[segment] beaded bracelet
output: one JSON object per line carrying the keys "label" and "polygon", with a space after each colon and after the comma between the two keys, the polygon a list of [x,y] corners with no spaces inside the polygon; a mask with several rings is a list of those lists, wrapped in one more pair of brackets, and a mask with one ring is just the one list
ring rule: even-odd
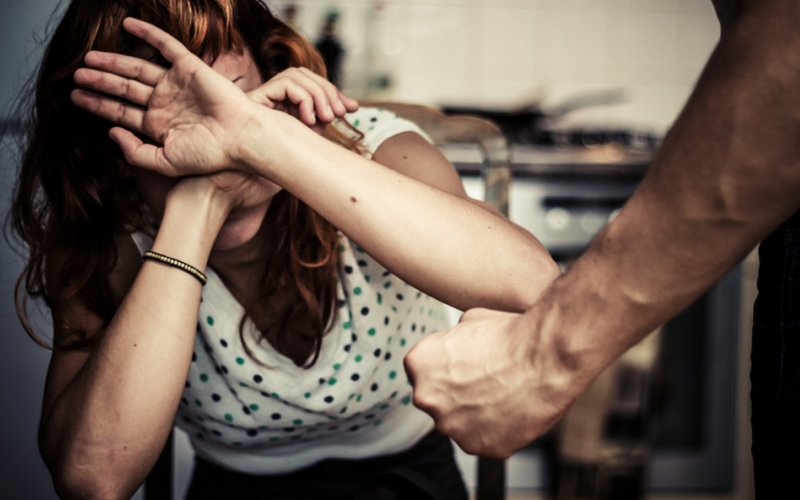
{"label": "beaded bracelet", "polygon": [[204,287],[207,282],[207,278],[205,274],[198,269],[184,262],[165,255],[150,251],[148,251],[143,254],[143,261],[148,259],[157,261],[180,269],[190,274],[199,280]]}

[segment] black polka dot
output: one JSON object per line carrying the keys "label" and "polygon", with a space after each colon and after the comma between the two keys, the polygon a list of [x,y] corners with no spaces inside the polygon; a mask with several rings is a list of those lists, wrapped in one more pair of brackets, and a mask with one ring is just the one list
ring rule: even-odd
{"label": "black polka dot", "polygon": [[413,332],[415,332],[417,327],[415,323],[412,323],[411,330]]}
{"label": "black polka dot", "polygon": [[230,391],[234,396],[237,396],[238,395],[236,390],[235,390],[231,388]]}
{"label": "black polka dot", "polygon": [[384,325],[389,325],[390,319],[387,315],[384,319]]}
{"label": "black polka dot", "polygon": [[398,293],[397,295],[396,293],[396,298],[401,301],[404,300],[404,296],[402,294]]}
{"label": "black polka dot", "polygon": [[221,369],[224,374],[228,374],[229,372],[226,366],[222,365],[221,368]]}
{"label": "black polka dot", "polygon": [[343,407],[339,412],[341,414],[342,414],[346,413],[347,409],[347,407]]}
{"label": "black polka dot", "polygon": [[365,267],[367,266],[367,262],[363,260],[359,260],[358,263],[359,266],[361,267]]}
{"label": "black polka dot", "polygon": [[212,430],[211,433],[216,436],[219,437],[223,436],[222,435],[222,433],[216,430]]}
{"label": "black polka dot", "polygon": [[200,416],[198,416],[200,415],[196,416],[197,421],[202,423],[203,421],[204,423],[204,419]]}
{"label": "black polka dot", "polygon": [[369,314],[369,308],[365,306],[365,307],[362,308],[360,312],[361,312],[361,314],[365,316]]}
{"label": "black polka dot", "polygon": [[358,339],[357,335],[354,332],[353,334],[352,332],[351,337],[352,342],[356,342]]}
{"label": "black polka dot", "polygon": [[272,415],[271,413],[271,419],[274,420],[279,420],[282,418],[281,414],[277,413],[273,413]]}
{"label": "black polka dot", "polygon": [[295,428],[293,427],[287,427],[283,429],[285,432],[290,433],[295,431]]}
{"label": "black polka dot", "polygon": [[213,393],[211,397],[214,402],[218,402],[221,401],[221,397],[219,394]]}
{"label": "black polka dot", "polygon": [[391,359],[391,353],[389,352],[387,352],[384,357],[384,361],[385,360],[387,361]]}
{"label": "black polka dot", "polygon": [[376,415],[371,413],[364,416],[366,417],[363,417],[367,420],[373,419],[375,416]]}
{"label": "black polka dot", "polygon": [[329,431],[334,431],[338,429],[338,426],[335,425],[328,428]]}
{"label": "black polka dot", "polygon": [[199,432],[197,434],[196,432],[196,437],[201,440],[203,440],[205,439],[203,434]]}
{"label": "black polka dot", "polygon": [[344,350],[347,352],[350,352],[351,348],[351,346],[352,345],[348,344],[344,346]]}
{"label": "black polka dot", "polygon": [[243,406],[242,409],[243,412],[248,415],[252,412],[250,410],[247,406]]}
{"label": "black polka dot", "polygon": [[353,426],[348,429],[348,430],[352,432],[357,431],[359,428],[358,424]]}
{"label": "black polka dot", "polygon": [[290,439],[294,441],[299,440],[303,437],[299,435],[295,435],[290,438]]}
{"label": "black polka dot", "polygon": [[228,347],[228,342],[224,339],[220,339],[220,343],[222,346],[223,347]]}
{"label": "black polka dot", "polygon": [[374,352],[374,356],[376,357],[380,357],[382,351],[380,350],[382,349],[376,349]]}
{"label": "black polka dot", "polygon": [[345,273],[348,274],[352,274],[353,270],[353,267],[346,265],[344,268]]}
{"label": "black polka dot", "polygon": [[416,298],[420,298],[422,294],[422,293],[418,291],[416,294]]}
{"label": "black polka dot", "polygon": [[379,389],[379,385],[377,383],[373,383],[370,388],[373,392],[377,391]]}
{"label": "black polka dot", "polygon": [[387,270],[382,273],[382,277],[386,277],[390,275],[391,274],[390,271]]}
{"label": "black polka dot", "polygon": [[373,123],[377,121],[377,117],[373,117],[369,120],[372,122],[373,122]]}
{"label": "black polka dot", "polygon": [[341,308],[345,306],[346,304],[346,303],[343,299],[339,298],[341,299],[337,299],[337,308]]}
{"label": "black polka dot", "polygon": [[394,392],[390,395],[390,399],[392,399],[396,397],[398,393],[397,392],[396,390],[395,392]]}
{"label": "black polka dot", "polygon": [[222,375],[222,371],[219,365],[216,365],[215,367],[215,371],[218,375]]}
{"label": "black polka dot", "polygon": [[360,379],[360,375],[357,373],[355,373],[351,375],[351,380],[354,381],[358,381]]}
{"label": "black polka dot", "polygon": [[268,393],[264,391],[261,391],[260,394],[265,397],[267,398],[271,398],[271,395]]}
{"label": "black polka dot", "polygon": [[251,437],[254,437],[258,435],[258,431],[255,429],[248,429],[247,431],[247,435]]}
{"label": "black polka dot", "polygon": [[324,385],[326,383],[326,379],[324,378],[320,378],[318,381],[320,385]]}
{"label": "black polka dot", "polygon": [[426,333],[426,327],[424,324],[421,328],[421,333]]}
{"label": "black polka dot", "polygon": [[207,353],[211,353],[212,351],[212,349],[210,345],[206,344],[205,343],[204,348]]}
{"label": "black polka dot", "polygon": [[185,398],[181,398],[181,400],[182,404],[187,405],[189,404],[188,400]]}
{"label": "black polka dot", "polygon": [[333,397],[329,395],[324,398],[324,401],[327,403],[331,403],[335,400],[334,399]]}
{"label": "black polka dot", "polygon": [[193,421],[188,417],[184,416],[183,419],[184,422],[188,424],[193,424]]}
{"label": "black polka dot", "polygon": [[185,388],[190,388],[191,386],[190,382],[187,380],[185,383]]}
{"label": "black polka dot", "polygon": [[255,383],[261,383],[263,380],[262,376],[258,374],[257,374],[253,376],[253,379]]}
{"label": "black polka dot", "polygon": [[194,351],[192,357],[192,362],[195,362],[197,359],[196,353]]}

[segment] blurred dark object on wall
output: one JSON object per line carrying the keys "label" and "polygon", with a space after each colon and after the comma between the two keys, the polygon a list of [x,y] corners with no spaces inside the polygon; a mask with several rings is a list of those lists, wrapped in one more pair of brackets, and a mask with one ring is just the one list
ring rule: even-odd
{"label": "blurred dark object on wall", "polygon": [[340,15],[337,10],[332,9],[327,12],[321,35],[315,44],[317,49],[321,55],[326,67],[328,80],[336,86],[340,86],[341,82],[341,65],[345,51],[338,37],[338,24]]}

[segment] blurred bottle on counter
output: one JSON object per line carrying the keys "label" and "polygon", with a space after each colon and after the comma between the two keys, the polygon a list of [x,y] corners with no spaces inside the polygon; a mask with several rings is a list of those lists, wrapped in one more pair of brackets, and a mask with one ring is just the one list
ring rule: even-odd
{"label": "blurred bottle on counter", "polygon": [[297,4],[293,2],[288,2],[283,8],[281,12],[281,19],[287,24],[294,29],[298,30],[297,18],[298,14],[298,8]]}
{"label": "blurred bottle on counter", "polygon": [[339,11],[335,9],[330,9],[326,14],[321,34],[315,44],[317,49],[321,55],[326,67],[328,80],[339,88],[342,82],[341,77],[341,67],[345,52],[344,48],[338,36],[338,26],[340,15]]}

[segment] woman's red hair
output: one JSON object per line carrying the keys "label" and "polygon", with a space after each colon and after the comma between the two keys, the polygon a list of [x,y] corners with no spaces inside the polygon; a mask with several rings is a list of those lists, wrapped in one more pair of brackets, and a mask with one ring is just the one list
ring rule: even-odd
{"label": "woman's red hair", "polygon": [[[41,298],[52,309],[77,297],[108,326],[122,299],[114,294],[108,278],[118,259],[113,236],[138,231],[152,232],[156,221],[149,219],[135,183],[117,146],[108,137],[109,123],[75,107],[69,97],[74,88],[73,75],[90,49],[155,57],[154,50],[121,29],[124,17],[135,17],[163,28],[198,55],[217,57],[222,51],[250,49],[264,80],[290,67],[305,67],[322,75],[326,74],[322,60],[311,44],[277,18],[259,0],[73,0],[68,6],[47,47],[27,105],[20,106],[24,127],[22,161],[10,214],[11,227],[27,248],[28,260],[15,286],[16,309],[26,331],[39,345],[50,347],[35,334],[28,315],[28,298]],[[279,350],[288,333],[286,326],[301,318],[312,317],[313,332],[297,332],[315,338],[316,360],[324,331],[335,313],[338,247],[337,229],[294,196],[283,191],[274,198],[265,221],[275,243],[266,257],[258,302],[269,304],[273,293],[290,294],[289,308],[270,311],[272,320],[262,331],[263,338],[272,338]],[[47,255],[59,254],[58,291],[46,287]],[[98,335],[72,329],[77,341],[56,348],[87,346],[97,340]],[[327,137],[352,149],[356,143],[329,126]],[[255,304],[245,304],[249,312]]]}

